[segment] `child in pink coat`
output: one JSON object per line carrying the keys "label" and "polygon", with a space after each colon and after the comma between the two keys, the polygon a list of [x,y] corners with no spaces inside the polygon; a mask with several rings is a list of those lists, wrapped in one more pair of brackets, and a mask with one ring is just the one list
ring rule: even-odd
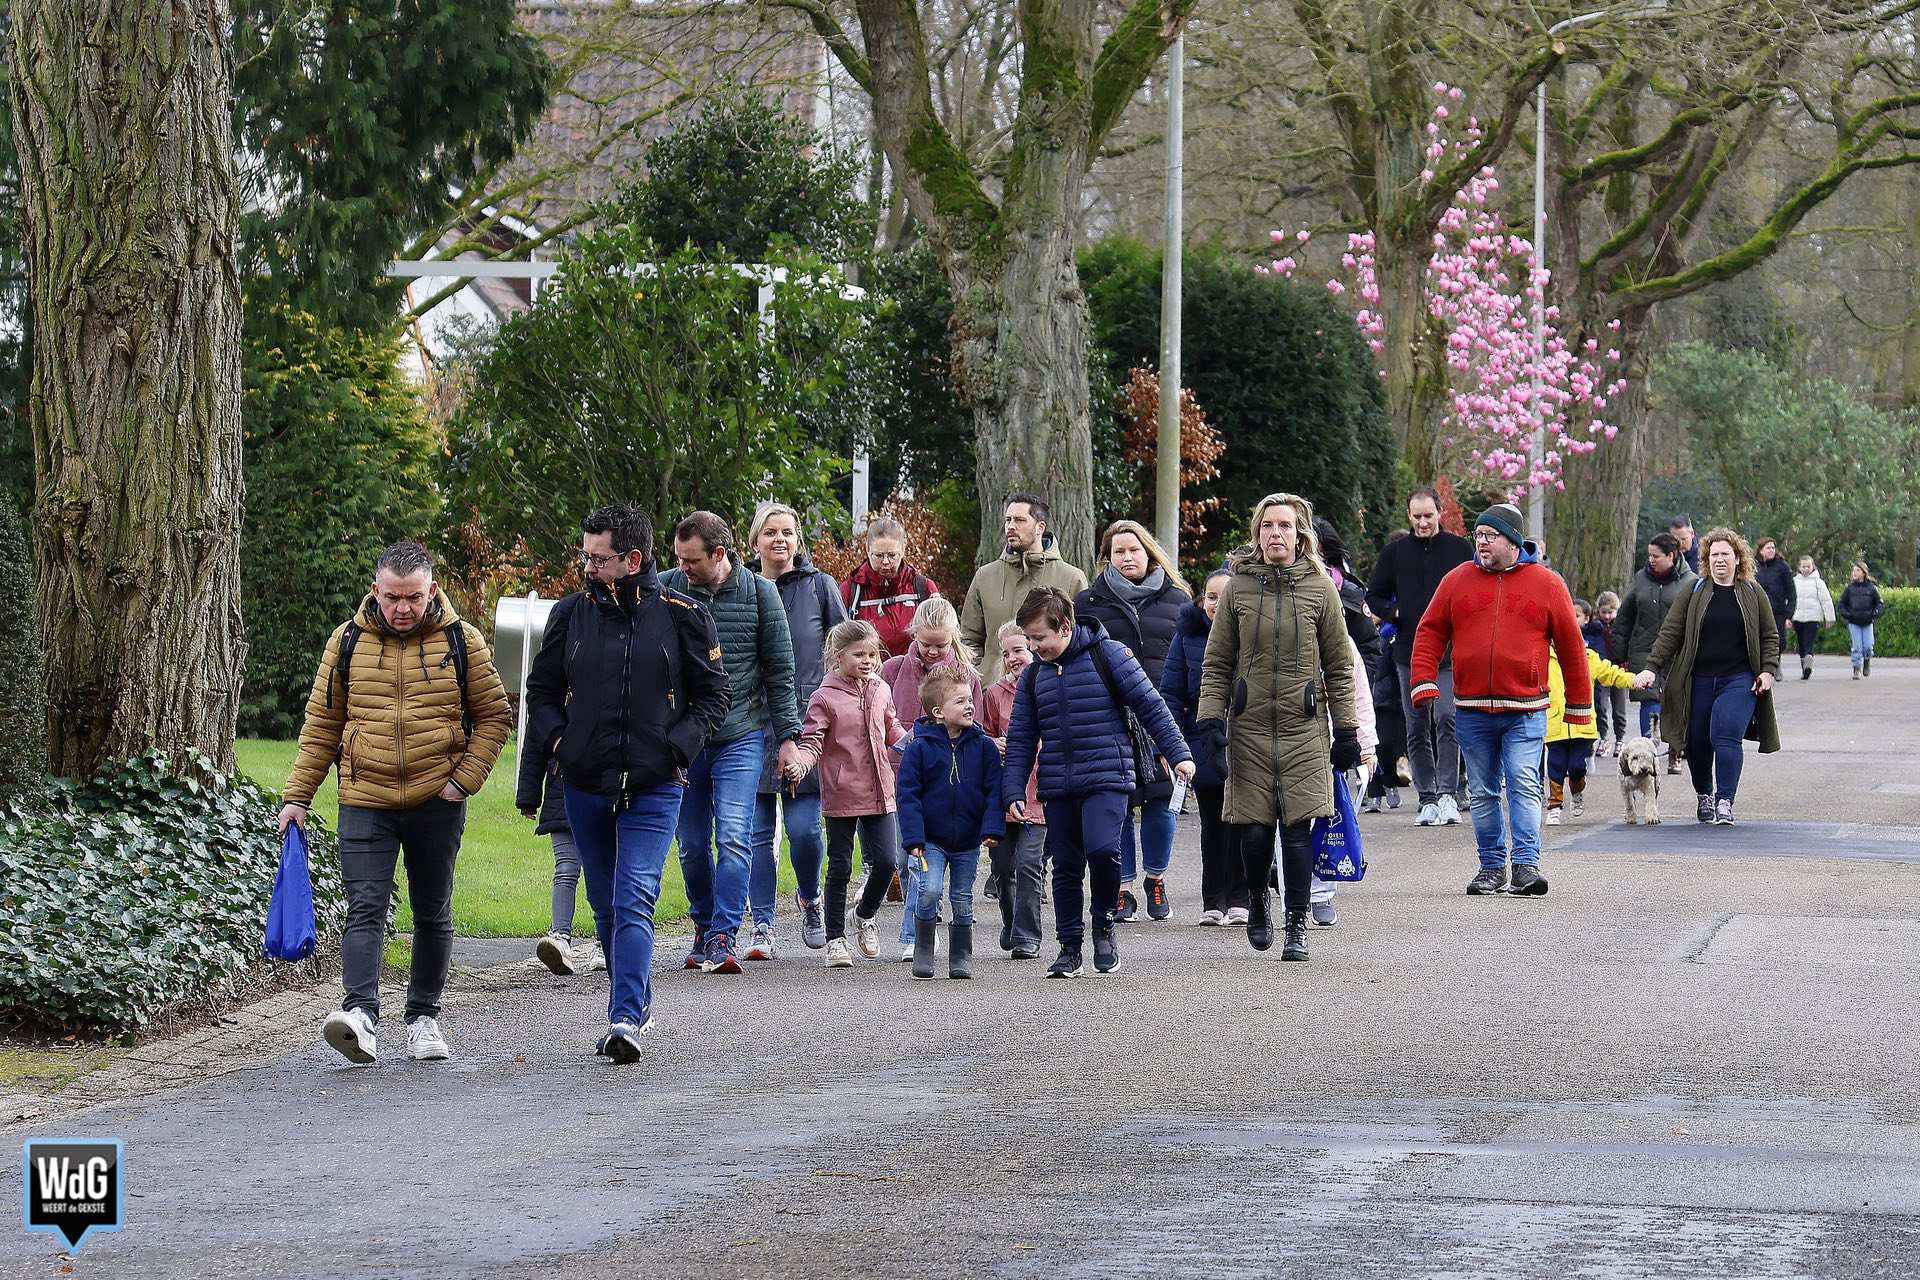
{"label": "child in pink coat", "polygon": [[827,935],[826,967],[850,967],[853,959],[845,937],[846,902],[856,832],[868,874],[855,914],[858,944],[864,957],[877,958],[880,940],[873,920],[899,862],[895,793],[896,748],[911,735],[899,719],[888,687],[879,677],[882,655],[877,629],[862,620],[837,624],[828,634],[824,659],[829,672],[808,702],[794,775],[802,777],[817,765],[827,832],[825,907]]}

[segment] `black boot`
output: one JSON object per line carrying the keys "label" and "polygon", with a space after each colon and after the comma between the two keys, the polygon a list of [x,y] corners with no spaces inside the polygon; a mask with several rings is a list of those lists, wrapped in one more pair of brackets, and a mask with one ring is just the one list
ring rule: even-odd
{"label": "black boot", "polygon": [[1101,926],[1096,926],[1092,931],[1095,970],[1100,973],[1109,973],[1118,968],[1120,960],[1117,944],[1116,932],[1111,923]]}
{"label": "black boot", "polygon": [[1000,949],[1004,952],[1011,952],[1014,946],[1013,937],[1014,907],[1012,877],[999,877],[1000,889],[998,897],[999,907],[1002,920],[999,941]]}
{"label": "black boot", "polygon": [[1261,852],[1250,855],[1245,859],[1249,894],[1247,932],[1250,945],[1256,950],[1264,952],[1272,947],[1274,940],[1269,879],[1273,857],[1271,846],[1267,846]]}
{"label": "black boot", "polygon": [[911,976],[916,979],[931,979],[935,976],[934,959],[937,935],[937,922],[934,918],[917,917],[914,939]]}
{"label": "black boot", "polygon": [[1305,961],[1310,959],[1306,940],[1306,928],[1308,913],[1303,911],[1288,911],[1286,914],[1284,942],[1281,955],[1282,961]]}
{"label": "black boot", "polygon": [[970,979],[973,942],[973,925],[949,925],[948,933],[949,947],[949,978],[954,979]]}

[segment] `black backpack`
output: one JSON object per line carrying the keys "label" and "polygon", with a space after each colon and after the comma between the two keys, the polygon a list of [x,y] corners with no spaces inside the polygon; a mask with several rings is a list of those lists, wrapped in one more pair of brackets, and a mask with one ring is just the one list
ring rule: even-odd
{"label": "black backpack", "polygon": [[[461,723],[464,736],[470,740],[475,729],[468,699],[468,651],[462,622],[455,620],[442,629],[449,646],[448,658],[453,668],[461,702]],[[351,659],[364,629],[355,621],[349,621],[344,628],[338,647],[334,676],[339,680],[342,712],[348,707],[349,678]],[[326,706],[331,708],[333,700],[333,677],[329,677]]]}

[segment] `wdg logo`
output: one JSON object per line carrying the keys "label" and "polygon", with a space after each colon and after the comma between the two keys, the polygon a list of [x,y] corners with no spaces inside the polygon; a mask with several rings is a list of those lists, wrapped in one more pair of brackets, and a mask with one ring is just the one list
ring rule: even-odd
{"label": "wdg logo", "polygon": [[23,1153],[23,1224],[27,1231],[45,1231],[65,1237],[69,1251],[77,1251],[92,1230],[117,1231],[123,1226],[121,1174],[122,1144],[119,1139],[68,1139],[27,1139]]}

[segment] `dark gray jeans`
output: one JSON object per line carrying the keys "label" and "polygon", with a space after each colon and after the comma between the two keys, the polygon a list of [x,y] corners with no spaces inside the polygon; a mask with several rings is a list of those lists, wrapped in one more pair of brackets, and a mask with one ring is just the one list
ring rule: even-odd
{"label": "dark gray jeans", "polygon": [[1420,707],[1413,705],[1410,664],[1397,664],[1407,728],[1408,756],[1421,805],[1435,803],[1443,792],[1456,793],[1460,791],[1460,754],[1457,740],[1453,674],[1449,661],[1438,666],[1436,680],[1439,696]]}
{"label": "dark gray jeans", "polygon": [[466,804],[445,801],[436,796],[408,810],[384,810],[342,804],[339,813],[339,847],[347,908],[342,960],[345,1009],[361,1008],[377,1022],[386,925],[398,858],[404,857],[413,922],[412,956],[405,1019],[439,1015],[440,1000],[449,968],[453,930],[451,908],[454,868],[464,828]]}
{"label": "dark gray jeans", "polygon": [[1010,920],[1012,940],[1016,947],[1038,950],[1043,940],[1042,914],[1045,890],[1046,850],[1046,826],[1039,823],[1008,823],[1005,838],[990,853],[991,872],[999,882],[1000,905],[1003,919]]}

